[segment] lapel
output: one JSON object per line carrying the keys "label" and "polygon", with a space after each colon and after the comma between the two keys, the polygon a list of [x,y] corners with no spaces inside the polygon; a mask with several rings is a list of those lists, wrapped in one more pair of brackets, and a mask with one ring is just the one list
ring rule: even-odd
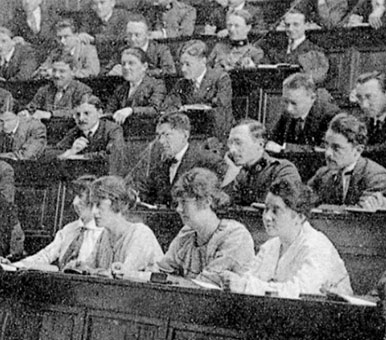
{"label": "lapel", "polygon": [[192,148],[191,144],[189,144],[188,148],[183,157],[181,161],[180,165],[177,170],[176,174],[171,185],[172,186],[173,186],[179,177],[184,173],[192,168],[192,164],[194,161],[194,156],[195,152]]}
{"label": "lapel", "polygon": [[145,76],[130,99],[131,103],[131,106],[142,106],[141,102],[142,102],[144,92],[145,94],[152,85],[150,81],[149,82],[149,78],[146,74]]}
{"label": "lapel", "polygon": [[15,48],[14,52],[6,67],[4,65],[2,68],[2,73],[4,78],[7,79],[12,77],[14,73],[15,68],[17,68],[17,64],[18,64],[20,59],[20,55],[21,51],[20,50],[20,46],[16,45]]}
{"label": "lapel", "polygon": [[[68,103],[71,102],[72,93],[74,92],[75,82],[76,81],[72,80],[67,87],[64,92],[62,97],[59,101],[59,105],[57,105],[61,108],[65,108],[68,107]],[[56,94],[56,91],[55,92]]]}
{"label": "lapel", "polygon": [[98,128],[95,133],[90,139],[89,144],[90,149],[99,149],[99,147],[98,146],[101,140],[103,141],[104,137],[105,126],[106,122],[103,120],[101,120],[100,119]]}
{"label": "lapel", "polygon": [[359,197],[358,192],[362,191],[361,186],[361,182],[363,177],[363,173],[366,165],[366,160],[362,157],[360,157],[353,171],[353,173],[350,179],[349,185],[344,203],[347,204],[351,205],[356,203],[358,202],[356,202]]}
{"label": "lapel", "polygon": [[204,76],[200,85],[199,89],[194,92],[194,97],[204,98],[209,91],[212,86],[212,72],[210,68],[207,68],[207,70]]}
{"label": "lapel", "polygon": [[26,141],[27,137],[28,128],[28,124],[29,122],[24,120],[21,118],[19,118],[19,124],[17,129],[14,135],[13,142],[13,147],[17,149],[19,149],[22,144]]}

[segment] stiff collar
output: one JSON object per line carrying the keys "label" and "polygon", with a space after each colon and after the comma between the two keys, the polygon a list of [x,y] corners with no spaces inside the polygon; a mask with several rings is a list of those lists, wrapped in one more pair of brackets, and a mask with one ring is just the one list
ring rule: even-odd
{"label": "stiff collar", "polygon": [[89,137],[90,137],[94,136],[96,132],[99,127],[100,123],[99,119],[98,122],[90,129],[86,131],[84,131],[84,134]]}

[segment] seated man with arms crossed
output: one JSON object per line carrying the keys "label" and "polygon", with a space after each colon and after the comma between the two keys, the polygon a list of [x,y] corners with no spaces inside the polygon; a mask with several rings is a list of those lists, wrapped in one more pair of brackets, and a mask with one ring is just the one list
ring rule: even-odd
{"label": "seated man with arms crossed", "polygon": [[[270,156],[265,152],[266,134],[265,128],[260,122],[249,119],[241,121],[231,129],[228,140],[228,155],[231,161],[237,166],[241,166],[241,170],[234,179],[234,180],[226,185],[225,190],[230,196],[233,204],[247,206],[255,202],[263,202],[270,186],[275,181],[281,179],[286,179],[290,181],[301,181],[300,176],[297,169],[294,164],[284,159],[277,159]],[[232,163],[228,170],[232,170]]]}
{"label": "seated man with arms crossed", "polygon": [[131,187],[127,185],[123,179],[117,176],[106,176],[98,179],[92,185],[92,191],[93,211],[96,225],[104,229],[89,260],[85,262],[78,261],[77,266],[78,268],[93,274],[97,274],[106,276],[119,275],[136,276],[139,272],[152,271],[155,265],[163,256],[162,250],[154,234],[149,227],[141,223],[130,222],[133,218],[131,214],[136,205],[137,199],[136,193]]}
{"label": "seated man with arms crossed", "polygon": [[366,145],[367,139],[367,130],[365,124],[361,122],[355,117],[342,112],[334,118],[330,123],[325,136],[325,155],[327,165],[319,169],[315,175],[311,178],[308,184],[318,196],[318,204],[346,205],[357,205],[366,208],[368,208],[374,194],[378,192],[384,194],[386,191],[386,169],[372,160],[362,157],[361,155]]}
{"label": "seated man with arms crossed", "polygon": [[280,180],[273,183],[265,200],[265,209],[263,215],[263,222],[266,232],[271,239],[262,245],[255,259],[251,264],[248,271],[241,275],[229,271],[222,274],[225,287],[234,292],[257,295],[263,295],[267,292],[286,298],[299,298],[299,294],[321,294],[320,289],[334,287],[334,292],[351,295],[352,291],[348,274],[343,261],[331,241],[322,233],[313,228],[307,220],[307,216],[312,206],[313,199],[311,190],[300,182],[290,182],[286,180]]}
{"label": "seated man with arms crossed", "polygon": [[121,174],[123,170],[125,155],[125,146],[122,129],[119,125],[109,121],[99,119],[103,112],[102,103],[98,97],[91,95],[85,95],[76,106],[74,117],[76,124],[56,146],[56,149],[64,151],[59,157],[61,159],[72,159],[81,158],[97,160],[102,160],[108,162],[110,174]]}
{"label": "seated man with arms crossed", "polygon": [[151,156],[148,168],[146,173],[140,173],[139,176],[133,176],[140,194],[141,200],[146,203],[170,205],[172,200],[171,195],[171,191],[172,187],[183,173],[195,167],[199,167],[208,168],[219,174],[224,170],[224,165],[220,157],[216,158],[214,154],[205,151],[196,145],[189,142],[190,132],[190,123],[189,119],[185,114],[179,113],[161,115],[156,130],[159,144],[161,150],[155,148]]}
{"label": "seated man with arms crossed", "polygon": [[92,212],[92,206],[89,199],[91,183],[95,180],[94,176],[85,175],[72,182],[72,188],[75,194],[73,201],[73,206],[75,211],[79,217],[79,219],[68,224],[58,231],[52,243],[47,246],[36,254],[28,257],[13,264],[19,267],[32,267],[36,265],[46,265],[55,264],[62,270],[75,261],[84,261],[90,256],[103,229],[96,227]]}
{"label": "seated man with arms crossed", "polygon": [[65,117],[70,118],[76,102],[79,102],[83,95],[92,92],[88,86],[74,79],[75,75],[75,68],[76,66],[73,57],[67,55],[65,56],[58,56],[52,60],[52,78],[53,84],[48,84],[40,88],[35,95],[31,102],[27,105],[26,110],[21,111],[19,114],[23,115],[27,115],[31,114],[35,119],[49,119],[52,117]]}
{"label": "seated man with arms crossed", "polygon": [[8,103],[5,105],[0,104],[4,109],[0,111],[0,158],[8,158],[14,160],[21,160],[38,159],[44,151],[47,143],[46,132],[46,127],[41,122],[30,117],[25,117],[19,116],[13,112],[13,101],[12,97],[7,97]]}

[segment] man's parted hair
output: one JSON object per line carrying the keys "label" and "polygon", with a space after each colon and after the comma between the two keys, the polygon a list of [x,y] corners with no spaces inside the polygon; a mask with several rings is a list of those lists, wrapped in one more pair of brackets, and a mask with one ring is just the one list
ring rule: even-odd
{"label": "man's parted hair", "polygon": [[143,15],[140,13],[131,12],[127,17],[127,23],[134,22],[138,23],[142,23],[146,25],[147,28],[149,28],[149,24],[147,18]]}
{"label": "man's parted hair", "polygon": [[97,177],[93,175],[83,175],[78,178],[72,181],[70,187],[75,195],[81,196],[85,194],[87,198],[86,199],[88,205],[91,203],[90,198],[91,191],[91,187],[92,183],[96,180]]}
{"label": "man's parted hair", "polygon": [[335,116],[331,121],[329,125],[329,129],[336,133],[342,134],[348,141],[354,145],[366,145],[368,140],[367,129],[365,123],[359,120],[359,119],[352,115],[342,112]]}
{"label": "man's parted hair", "polygon": [[291,90],[291,89],[296,90],[302,88],[303,88],[310,93],[315,93],[315,84],[313,80],[312,81],[312,77],[304,73],[295,73],[286,78],[283,83],[283,88]]}
{"label": "man's parted hair", "polygon": [[73,33],[77,33],[77,31],[75,23],[73,19],[71,18],[67,18],[62,20],[61,20],[57,22],[55,26],[56,32],[57,32],[64,29],[69,28],[70,28]]}
{"label": "man's parted hair", "polygon": [[52,64],[57,63],[63,63],[69,65],[70,69],[73,70],[76,68],[76,61],[74,57],[69,54],[62,55],[58,54],[54,56],[52,60]]}
{"label": "man's parted hair", "polygon": [[262,139],[266,140],[267,136],[266,130],[263,124],[260,122],[256,120],[250,119],[243,119],[239,121],[231,128],[233,128],[245,125],[247,126],[253,138],[258,139],[262,138]]}
{"label": "man's parted hair", "polygon": [[203,41],[199,40],[191,40],[186,43],[183,46],[180,51],[179,55],[180,57],[184,54],[187,54],[194,57],[201,58],[206,58],[208,55],[208,48],[206,44]]}
{"label": "man's parted hair", "polygon": [[360,75],[357,79],[356,83],[358,84],[362,84],[366,83],[371,80],[377,80],[379,84],[382,91],[385,92],[386,92],[386,74],[378,71],[374,71],[372,72],[368,72]]}
{"label": "man's parted hair", "polygon": [[157,123],[157,126],[160,126],[162,124],[169,124],[173,130],[174,129],[179,130],[186,131],[190,134],[191,128],[190,120],[188,116],[182,113],[171,113],[169,114],[165,114],[160,117]]}

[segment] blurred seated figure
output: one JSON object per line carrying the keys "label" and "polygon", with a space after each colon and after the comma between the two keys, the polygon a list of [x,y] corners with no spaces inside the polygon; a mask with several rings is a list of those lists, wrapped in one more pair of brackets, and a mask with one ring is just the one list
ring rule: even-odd
{"label": "blurred seated figure", "polygon": [[5,27],[0,27],[0,80],[7,81],[22,81],[30,79],[38,66],[38,61],[36,57],[35,52],[29,45],[17,44],[13,39],[13,33]]}
{"label": "blurred seated figure", "polygon": [[191,128],[189,119],[185,114],[179,113],[164,114],[159,118],[156,130],[158,143],[161,146],[159,152],[154,152],[151,156],[148,168],[145,173],[141,172],[138,176],[133,176],[140,194],[141,201],[145,203],[171,205],[171,191],[172,187],[183,173],[190,170],[195,167],[201,167],[211,169],[221,176],[224,166],[221,157],[201,149],[197,146],[189,142],[190,132]]}
{"label": "blurred seated figure", "polygon": [[298,10],[294,9],[287,13],[284,18],[285,30],[289,41],[277,44],[266,52],[267,59],[273,64],[284,63],[300,65],[304,73],[305,73],[312,77],[313,81],[319,86],[325,81],[329,68],[329,61],[322,49],[306,38],[306,17],[304,13]]}
{"label": "blurred seated figure", "polygon": [[386,147],[386,93],[385,74],[380,72],[375,71],[373,72],[365,73],[359,76],[356,82],[355,91],[356,99],[361,109],[363,117],[366,122],[368,136],[368,140],[367,144],[371,150],[377,146]]}
{"label": "blurred seated figure", "polygon": [[[139,48],[145,52],[148,58],[148,65],[147,74],[151,76],[160,77],[167,75],[172,75],[176,73],[175,64],[169,48],[166,44],[162,44],[150,39],[149,25],[147,20],[142,14],[129,14],[125,37],[126,43],[125,49],[128,48]],[[108,66],[109,75],[122,76],[121,53],[119,53],[119,56],[115,57],[111,62],[113,67],[110,71]]]}
{"label": "blurred seated figure", "polygon": [[255,259],[246,273],[241,276],[231,272],[223,273],[224,285],[233,292],[257,295],[264,295],[268,292],[276,296],[286,298],[299,298],[299,294],[321,294],[321,289],[333,289],[336,293],[351,295],[353,294],[345,265],[338,252],[332,243],[323,233],[318,231],[311,226],[307,219],[312,203],[312,194],[310,190],[299,182],[290,182],[286,180],[282,180],[273,183],[265,200],[265,209],[263,215],[263,221],[265,229],[270,239],[262,245]]}
{"label": "blurred seated figure", "polygon": [[172,38],[192,35],[194,31],[196,18],[196,9],[193,7],[177,0],[152,0],[153,6],[153,11],[147,17],[150,23],[151,29],[150,38],[155,39]]}
{"label": "blurred seated figure", "polygon": [[218,178],[214,173],[207,169],[199,168],[194,168],[181,176],[174,186],[172,192],[173,198],[177,205],[176,209],[184,225],[176,237],[171,243],[167,252],[163,258],[158,264],[160,270],[167,273],[201,281],[213,283],[221,286],[221,279],[219,275],[226,270],[237,273],[241,273],[245,271],[254,256],[254,243],[251,235],[244,225],[234,220],[222,219],[215,212],[227,202],[227,195],[221,191]]}
{"label": "blurred seated figure", "polygon": [[77,261],[85,262],[90,256],[95,247],[97,241],[104,228],[97,227],[92,213],[92,205],[90,201],[90,190],[91,184],[96,178],[93,176],[85,175],[72,182],[71,188],[74,194],[73,207],[79,218],[76,220],[66,225],[56,233],[54,240],[48,245],[37,253],[22,260],[14,264],[19,267],[29,268],[38,265],[48,265],[52,264],[58,266],[60,270],[64,270],[68,264],[71,267]]}
{"label": "blurred seated figure", "polygon": [[76,159],[81,158],[106,161],[109,166],[109,174],[121,174],[123,170],[125,155],[125,146],[122,128],[118,125],[107,120],[100,119],[103,113],[103,109],[101,101],[96,96],[90,95],[85,95],[77,104],[75,108],[74,118],[77,126],[70,130],[60,142],[56,145],[56,149],[64,151],[59,157],[61,159]]}
{"label": "blurred seated figure", "polygon": [[46,128],[43,123],[30,117],[22,117],[13,112],[12,106],[9,110],[0,112],[0,158],[5,158],[15,160],[37,160],[43,153],[47,143]]}
{"label": "blurred seated figure", "polygon": [[219,42],[216,44],[209,57],[209,64],[213,67],[222,67],[227,71],[236,68],[252,68],[257,66],[261,61],[264,55],[262,49],[251,45],[248,40],[248,33],[250,32],[252,23],[252,17],[247,10],[239,10],[227,14],[226,21],[229,39],[223,42]]}
{"label": "blurred seated figure", "polygon": [[241,121],[231,129],[228,140],[228,157],[235,165],[241,167],[240,171],[231,183],[226,185],[225,190],[229,195],[233,204],[244,206],[248,206],[255,202],[263,202],[271,185],[275,181],[285,179],[289,181],[301,181],[298,171],[294,164],[285,159],[277,159],[270,156],[265,152],[266,134],[264,126],[258,121],[249,119]]}
{"label": "blurred seated figure", "polygon": [[385,9],[385,0],[358,0],[349,18],[348,26],[359,26],[365,22],[368,22],[375,30],[380,28],[384,25],[385,15],[384,17]]}
{"label": "blurred seated figure", "polygon": [[100,70],[100,64],[95,46],[82,42],[77,35],[76,29],[74,23],[71,19],[67,19],[58,22],[55,27],[56,31],[56,37],[60,45],[60,46],[53,50],[42,65],[37,69],[37,74],[43,77],[48,77],[52,76],[52,62],[59,56],[69,55],[73,57],[75,66],[74,69],[74,77],[79,78],[85,78],[98,75]]}
{"label": "blurred seated figure", "polygon": [[251,19],[252,33],[259,33],[260,31],[265,29],[265,26],[262,8],[256,4],[249,3],[245,0],[223,0],[221,1],[216,1],[221,4],[215,9],[212,12],[209,16],[205,31],[206,34],[217,34],[218,37],[225,37],[229,34],[228,29],[226,25],[226,19],[228,15],[234,12],[242,10],[248,11],[252,18]]}
{"label": "blurred seated figure", "polygon": [[[12,204],[14,203],[15,195],[15,185],[14,170],[12,166],[5,161],[1,160],[0,161],[0,199],[1,199],[8,203]],[[15,215],[16,217],[16,212]]]}
{"label": "blurred seated figure", "polygon": [[162,105],[161,109],[167,112],[184,111],[188,111],[196,104],[200,104],[202,110],[207,111],[208,120],[212,130],[212,135],[217,137],[221,141],[225,139],[234,120],[232,112],[232,91],[231,80],[228,74],[219,68],[215,69],[207,67],[208,48],[205,43],[199,40],[191,40],[185,44],[181,50],[180,57],[181,71],[183,75],[183,79],[178,80],[172,90],[166,97]]}
{"label": "blurred seated figure", "polygon": [[327,165],[319,169],[315,175],[311,178],[308,184],[318,196],[318,204],[349,205],[356,205],[362,207],[367,207],[369,197],[371,197],[377,192],[386,193],[386,169],[380,165],[371,160],[361,156],[367,141],[367,130],[365,124],[353,116],[345,113],[341,113],[334,117],[330,124],[325,136],[325,156]]}
{"label": "blurred seated figure", "polygon": [[115,275],[135,275],[137,272],[150,271],[154,270],[156,264],[163,256],[162,250],[154,234],[150,228],[142,223],[131,222],[131,215],[136,205],[137,200],[137,196],[134,190],[126,184],[122,178],[115,176],[107,176],[97,179],[92,186],[92,192],[93,212],[95,220],[97,226],[104,229],[89,260],[77,264],[77,267],[90,273],[108,276]]}
{"label": "blurred seated figure", "polygon": [[296,2],[295,8],[305,14],[309,21],[317,24],[325,28],[330,29],[341,25],[342,21],[347,13],[348,11],[348,0],[303,0]]}
{"label": "blurred seated figure", "polygon": [[74,74],[76,66],[73,57],[67,55],[65,56],[59,56],[52,60],[52,83],[45,85],[38,90],[31,102],[27,105],[26,109],[18,113],[25,116],[31,115],[36,119],[49,119],[52,117],[61,117],[72,118],[72,111],[76,103],[79,102],[84,95],[92,92],[88,86],[74,79]]}
{"label": "blurred seated figure", "polygon": [[21,0],[21,6],[17,6],[14,14],[12,20],[10,20],[6,26],[16,36],[19,41],[33,45],[37,50],[39,61],[40,62],[46,58],[48,54],[55,45],[55,35],[54,26],[59,17],[56,13],[54,8],[46,3],[45,7],[42,4],[42,0]]}
{"label": "blurred seated figure", "polygon": [[324,140],[324,135],[332,118],[339,110],[337,106],[325,100],[321,100],[315,92],[315,85],[312,79],[308,75],[300,73],[295,73],[284,80],[282,97],[284,104],[284,111],[274,127],[270,135],[270,141],[267,146],[270,151],[279,151],[283,149],[285,143],[315,146],[320,146]]}
{"label": "blurred seated figure", "polygon": [[108,102],[106,112],[112,114],[115,121],[120,124],[124,124],[130,116],[134,120],[145,118],[156,118],[159,114],[159,109],[163,101],[166,94],[166,88],[163,80],[154,78],[148,75],[147,72],[149,66],[149,62],[145,52],[141,48],[126,48],[122,53],[121,61],[123,77],[125,82],[117,88]]}

